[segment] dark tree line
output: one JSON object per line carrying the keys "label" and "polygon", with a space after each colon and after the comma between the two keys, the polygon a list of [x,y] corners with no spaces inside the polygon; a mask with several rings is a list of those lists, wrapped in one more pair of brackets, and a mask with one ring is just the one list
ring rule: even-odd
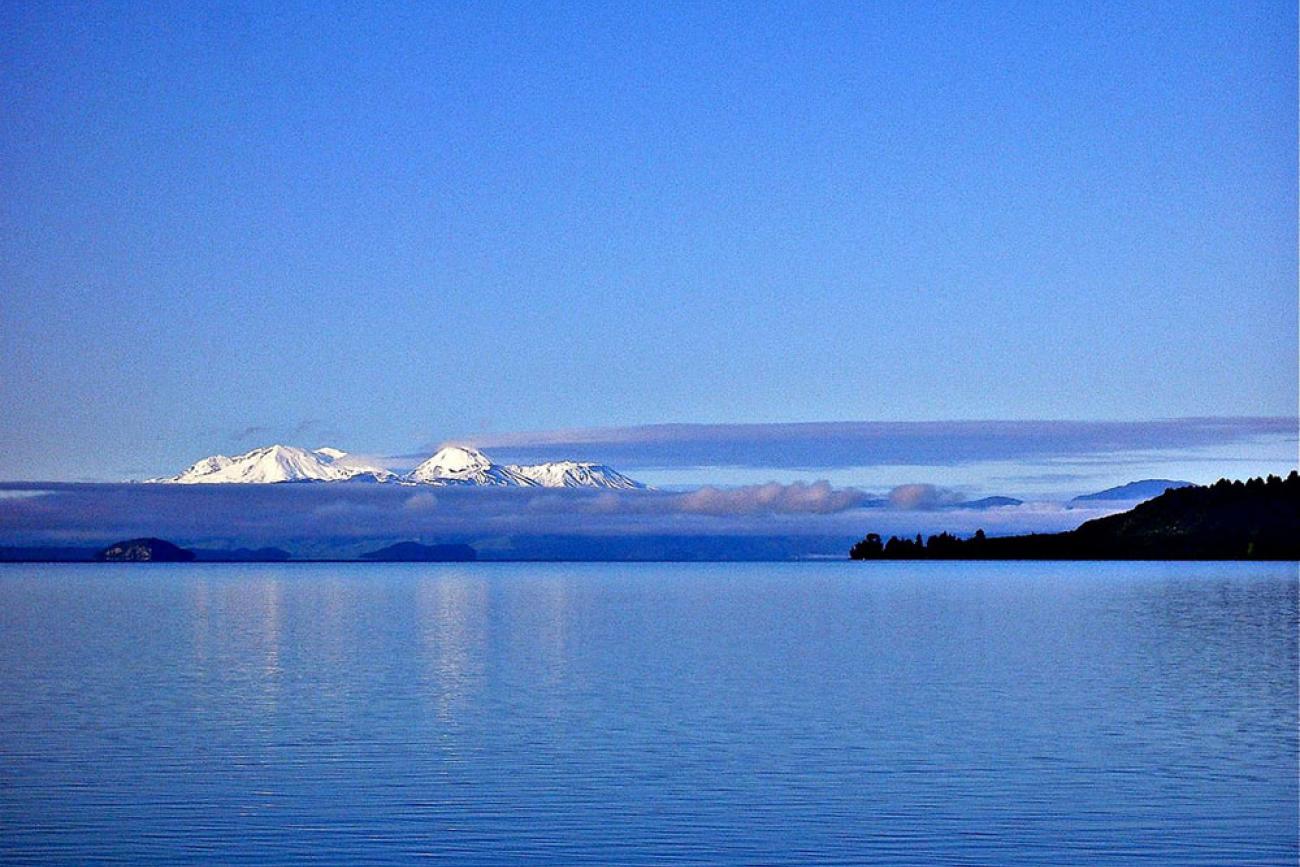
{"label": "dark tree line", "polygon": [[923,539],[919,532],[914,539],[892,536],[884,543],[881,536],[874,533],[869,534],[851,548],[850,559],[934,559],[974,548],[986,540],[985,532],[980,528],[969,541],[945,532]]}
{"label": "dark tree line", "polygon": [[1300,475],[1294,470],[1284,479],[1275,475],[1243,481],[1221,480],[1211,485],[1171,489],[1129,511],[1089,521],[1070,532],[987,538],[982,530],[966,539],[945,532],[923,539],[919,533],[914,539],[891,537],[886,542],[877,534],[869,534],[850,549],[852,560],[882,559],[1245,559],[1300,560]]}

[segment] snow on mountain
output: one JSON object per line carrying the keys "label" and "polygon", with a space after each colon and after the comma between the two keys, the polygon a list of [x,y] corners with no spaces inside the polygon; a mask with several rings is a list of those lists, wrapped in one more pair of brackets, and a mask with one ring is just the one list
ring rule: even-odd
{"label": "snow on mountain", "polygon": [[[232,459],[223,455],[214,455],[196,463],[173,480],[179,480],[183,477],[188,478],[198,478],[210,476],[216,476],[232,464]],[[152,481],[171,481],[174,479],[153,479]]]}
{"label": "snow on mountain", "polygon": [[399,479],[397,474],[381,466],[371,463],[360,457],[332,448],[319,448],[314,453],[330,460],[332,466],[349,473],[348,480],[353,481],[393,481]]}
{"label": "snow on mountain", "polygon": [[483,453],[473,448],[450,446],[441,449],[406,475],[404,479],[411,482],[437,485],[534,486],[534,482],[513,472],[513,468],[493,464]]}
{"label": "snow on mountain", "polygon": [[274,445],[233,457],[215,455],[201,460],[177,476],[148,480],[152,482],[183,484],[266,483],[314,481],[370,481],[443,486],[474,486],[637,489],[645,486],[603,464],[563,461],[524,466],[495,464],[483,453],[470,447],[450,446],[443,448],[403,477],[334,448],[323,447],[312,451],[292,446]]}
{"label": "snow on mountain", "polygon": [[268,483],[307,481],[344,481],[363,478],[382,481],[395,475],[381,468],[359,463],[353,466],[345,461],[346,453],[333,449],[322,449],[315,452],[296,447],[277,444],[252,450],[234,457],[215,455],[201,460],[177,476],[148,480],[152,482],[183,484]]}
{"label": "snow on mountain", "polygon": [[590,487],[624,489],[640,489],[644,485],[604,465],[571,461],[563,461],[530,465],[498,465],[480,451],[469,447],[450,446],[442,449],[404,477],[407,481],[437,485],[475,485],[568,488]]}
{"label": "snow on mountain", "polygon": [[568,461],[559,461],[527,466],[512,465],[507,468],[543,487],[553,488],[560,487],[594,487],[624,489],[643,489],[644,485],[604,465],[592,463]]}

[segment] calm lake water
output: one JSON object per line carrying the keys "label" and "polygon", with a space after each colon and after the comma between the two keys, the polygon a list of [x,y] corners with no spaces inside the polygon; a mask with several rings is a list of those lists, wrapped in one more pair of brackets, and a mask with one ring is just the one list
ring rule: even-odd
{"label": "calm lake water", "polygon": [[1297,863],[1297,577],[1295,564],[985,564],[891,563],[548,565],[543,564],[0,566],[0,860],[290,862],[313,859],[354,863],[433,857],[449,863],[1089,863]]}

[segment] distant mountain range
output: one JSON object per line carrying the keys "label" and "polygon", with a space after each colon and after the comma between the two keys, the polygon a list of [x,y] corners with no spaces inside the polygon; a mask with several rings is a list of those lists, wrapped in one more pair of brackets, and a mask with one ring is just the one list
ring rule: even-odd
{"label": "distant mountain range", "polygon": [[602,464],[571,461],[552,462],[533,465],[499,465],[476,449],[456,446],[445,447],[403,476],[333,448],[306,449],[278,444],[252,450],[237,456],[214,455],[198,462],[178,475],[147,480],[152,483],[183,484],[265,484],[295,482],[362,482],[444,486],[481,486],[577,488],[642,489],[645,485]]}
{"label": "distant mountain range", "polygon": [[398,478],[396,474],[384,468],[353,459],[347,453],[331,448],[323,448],[313,451],[279,444],[254,449],[233,457],[218,454],[202,459],[178,475],[147,480],[158,483],[195,484],[261,484],[309,481],[390,481]]}
{"label": "distant mountain range", "polygon": [[947,508],[954,509],[979,510],[983,509],[1011,507],[1023,505],[1024,501],[1016,498],[1005,496],[990,496],[975,500],[962,501]]}
{"label": "distant mountain range", "polygon": [[1140,502],[1160,496],[1167,490],[1193,486],[1193,482],[1162,479],[1145,479],[1106,489],[1098,492],[1075,497],[1068,502],[1075,505],[1113,502]]}
{"label": "distant mountain range", "polygon": [[410,540],[394,544],[381,549],[361,554],[359,559],[377,562],[465,562],[477,560],[476,550],[471,546],[463,544],[447,544],[425,545]]}
{"label": "distant mountain range", "polygon": [[[399,474],[338,449],[325,447],[312,450],[279,444],[258,448],[236,456],[215,455],[202,459],[178,475],[146,480],[152,483],[185,484],[266,484],[296,482],[360,482],[442,486],[643,489],[647,486],[603,464],[567,460],[528,465],[498,464],[476,448],[464,446],[446,446],[405,474]],[[1129,506],[1158,496],[1166,490],[1190,486],[1190,482],[1166,479],[1145,479],[1073,498],[1065,505],[1077,507]],[[982,509],[1021,506],[1024,501],[1003,495],[942,505],[946,509]]]}

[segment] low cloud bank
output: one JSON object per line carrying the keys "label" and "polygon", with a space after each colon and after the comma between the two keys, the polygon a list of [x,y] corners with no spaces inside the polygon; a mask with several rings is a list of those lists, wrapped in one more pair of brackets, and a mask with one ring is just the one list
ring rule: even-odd
{"label": "low cloud bank", "polygon": [[960,504],[964,498],[955,491],[930,484],[904,484],[891,489],[888,499],[889,505],[895,509],[927,511]]}
{"label": "low cloud bank", "polygon": [[[587,550],[666,550],[683,557],[724,548],[721,537],[786,540],[772,550],[833,551],[866,533],[972,532],[977,526],[991,532],[1067,529],[1102,511],[1063,510],[1060,506],[929,513],[953,500],[952,492],[926,485],[902,485],[886,499],[821,482],[757,485],[733,489],[705,488],[687,492],[445,488],[433,491],[395,485],[303,484],[252,486],[183,486],[76,484],[30,486],[0,484],[0,545],[94,545],[137,536],[158,536],[186,545],[217,548],[279,546],[299,556],[348,556],[395,541],[458,542],[510,550],[524,538],[588,538]],[[629,541],[654,539],[657,547]],[[570,550],[552,545],[546,552]]]}
{"label": "low cloud bank", "polygon": [[674,504],[682,512],[717,515],[785,514],[831,514],[878,503],[861,491],[851,488],[835,489],[826,480],[809,484],[797,482],[790,484],[771,483],[726,489],[707,486],[677,497]]}

